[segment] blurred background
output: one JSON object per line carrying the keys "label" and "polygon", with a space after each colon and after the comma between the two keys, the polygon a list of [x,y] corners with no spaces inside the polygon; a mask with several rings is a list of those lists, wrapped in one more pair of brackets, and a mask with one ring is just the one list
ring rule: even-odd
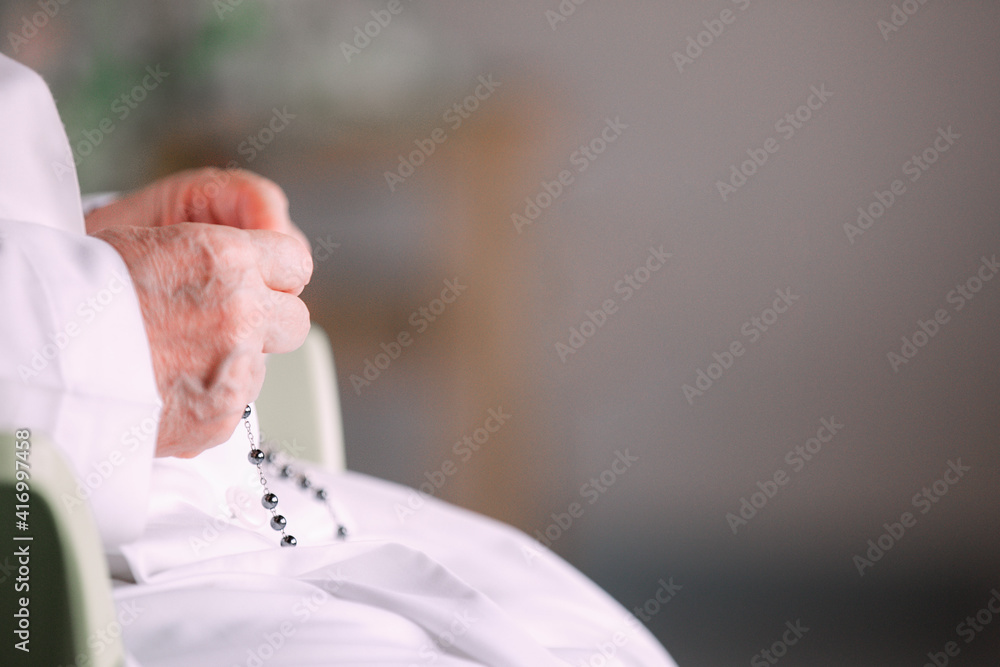
{"label": "blurred background", "polygon": [[[850,665],[1000,665],[1000,616],[987,606],[1000,585],[1000,386],[997,326],[1000,321],[1000,166],[998,136],[1000,4],[986,1],[845,3],[748,1],[599,3],[574,0],[505,3],[351,1],[0,2],[1,51],[40,71],[52,87],[72,144],[83,191],[127,190],[179,169],[209,165],[253,169],[285,187],[294,219],[314,244],[315,275],[303,298],[334,342],[350,469],[418,487],[533,534],[608,590],[655,633],[681,665]],[[809,629],[794,646],[779,646],[787,623]],[[490,409],[510,415],[495,433],[484,431]]]}

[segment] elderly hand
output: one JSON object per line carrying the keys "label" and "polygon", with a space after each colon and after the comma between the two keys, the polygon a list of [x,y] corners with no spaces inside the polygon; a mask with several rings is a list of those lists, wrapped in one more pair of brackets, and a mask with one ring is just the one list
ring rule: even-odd
{"label": "elderly hand", "polygon": [[[245,406],[258,396],[264,378],[264,353],[290,351],[302,344],[309,329],[309,312],[298,296],[312,274],[312,259],[306,246],[285,233],[212,224],[184,223],[169,216],[184,215],[178,208],[155,208],[167,226],[106,225],[92,234],[112,245],[123,257],[135,286],[145,322],[158,389],[164,404],[156,448],[157,456],[191,457],[228,439],[237,426]],[[238,220],[252,223],[263,208],[284,208],[279,200],[244,196],[246,189],[212,214],[236,213]],[[147,198],[146,190],[139,192],[139,202],[153,206]]]}
{"label": "elderly hand", "polygon": [[92,211],[86,218],[87,233],[91,234],[111,227],[124,226],[165,226],[186,222],[200,222],[246,229],[270,230],[293,236],[309,247],[307,239],[289,217],[287,199],[282,189],[272,181],[254,173],[238,169],[203,168],[180,172],[159,180],[106,206]]}

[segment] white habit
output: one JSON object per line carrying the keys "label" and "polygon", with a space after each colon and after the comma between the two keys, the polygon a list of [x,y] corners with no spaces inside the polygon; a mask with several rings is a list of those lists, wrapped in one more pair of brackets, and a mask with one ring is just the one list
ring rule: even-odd
{"label": "white habit", "polygon": [[334,523],[324,506],[285,479],[269,480],[300,546],[282,549],[260,503],[256,469],[247,462],[247,434],[241,425],[229,442],[191,460],[153,458],[160,403],[139,305],[124,264],[113,247],[85,235],[80,196],[69,145],[48,89],[38,75],[0,54],[0,126],[5,128],[0,162],[0,429],[29,428],[48,435],[67,456],[80,482],[78,493],[93,509],[113,570],[130,582],[116,585],[115,592],[126,648],[135,665],[191,667],[347,665],[517,666],[521,667],[622,665],[656,667],[674,664],[642,624],[581,574],[519,531],[431,498],[408,515],[397,507],[412,507],[412,490],[355,473],[332,474],[308,468],[309,476],[327,491],[351,533],[346,542],[334,539]]}

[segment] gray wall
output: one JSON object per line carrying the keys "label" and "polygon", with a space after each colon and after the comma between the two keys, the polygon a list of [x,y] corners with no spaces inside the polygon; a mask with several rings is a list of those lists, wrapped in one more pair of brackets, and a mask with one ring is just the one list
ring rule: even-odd
{"label": "gray wall", "polygon": [[[216,82],[216,104],[236,114],[247,95],[263,110],[304,86],[334,100],[337,118],[305,113],[292,134],[302,141],[321,128],[367,119],[399,127],[386,159],[422,135],[422,121],[440,112],[440,98],[421,98],[426,78],[453,95],[482,72],[520,83],[498,90],[496,100],[516,106],[519,94],[549,105],[530,125],[545,143],[527,169],[532,185],[573,169],[574,181],[538,221],[518,234],[509,218],[539,186],[495,206],[496,234],[510,235],[511,256],[534,266],[534,282],[513,288],[509,298],[536,315],[538,325],[518,334],[551,434],[537,460],[524,460],[541,520],[579,501],[585,512],[552,546],[633,607],[653,598],[664,577],[684,587],[649,623],[682,664],[744,664],[782,635],[783,623],[799,619],[812,629],[781,664],[917,664],[952,640],[960,643],[962,664],[983,664],[1000,642],[1000,622],[964,643],[957,625],[986,604],[1000,561],[998,480],[1000,279],[988,280],[969,301],[952,293],[1000,254],[997,122],[1000,6],[991,2],[741,2],[584,3],[553,30],[544,13],[559,6],[551,3],[410,3],[371,47],[348,67],[336,45],[383,2],[269,5],[271,21],[289,36],[267,52],[275,67],[255,71],[235,58]],[[402,196],[389,196],[381,161],[363,174],[284,172],[278,149],[259,168],[287,186],[296,218],[313,239],[331,234],[342,242],[342,256],[317,268],[314,295],[381,279],[388,294],[411,263],[428,262],[408,214],[423,205],[419,172]],[[447,410],[419,374],[387,374],[364,399],[353,394],[346,373],[341,367],[349,461],[354,468],[415,485],[438,460],[420,424]],[[554,347],[608,298],[618,309],[564,364]],[[570,160],[578,145],[596,136],[609,116],[629,126],[582,174]],[[914,516],[898,543],[860,576],[854,560],[906,511]],[[630,300],[614,287],[659,245],[672,256]],[[625,449],[639,460],[590,504],[580,488]],[[777,473],[785,482],[735,535],[726,517]],[[688,400],[683,390],[736,340],[744,349],[703,394]],[[912,358],[894,368],[888,357],[940,309],[947,320]],[[844,425],[801,469],[790,452],[808,443],[825,417]],[[724,200],[715,184],[768,145],[774,152]],[[893,204],[861,234],[844,231],[898,179]],[[754,340],[748,329],[774,303],[776,290],[790,290],[798,299]],[[689,36],[708,45],[679,71],[673,54],[685,51]],[[945,477],[938,503],[923,504],[913,496]],[[704,26],[726,10],[731,21],[710,43]],[[934,146],[946,148],[926,170],[913,172],[913,156],[935,157]],[[248,69],[256,79],[253,88],[234,84]],[[945,472],[958,461],[967,468],[960,478]],[[786,113],[805,117],[792,134]],[[883,35],[878,24],[894,20],[899,29]],[[832,93],[824,102],[810,96],[815,88]]]}

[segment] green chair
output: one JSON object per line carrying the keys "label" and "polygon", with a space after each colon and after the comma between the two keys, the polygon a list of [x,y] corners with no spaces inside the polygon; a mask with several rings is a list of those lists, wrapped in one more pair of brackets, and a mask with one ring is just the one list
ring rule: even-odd
{"label": "green chair", "polygon": [[[119,639],[101,644],[100,637],[115,629],[115,611],[111,596],[111,584],[96,525],[88,507],[81,505],[69,510],[59,499],[63,492],[72,493],[76,486],[74,477],[60,452],[40,433],[32,431],[27,439],[17,438],[15,433],[0,433],[0,497],[4,498],[0,535],[3,545],[4,593],[3,600],[4,638],[0,664],[12,666],[19,665],[90,665],[108,667],[123,664],[123,650]],[[21,611],[21,597],[27,600],[27,653],[16,648],[16,642],[25,637],[12,637],[8,621]],[[28,484],[28,512],[25,516],[28,530],[18,530],[15,515],[18,481]],[[29,466],[30,480],[17,480],[15,468],[22,453]],[[28,551],[26,570],[22,570],[16,551],[25,547]],[[28,590],[19,592],[15,587],[26,585]],[[17,541],[23,536],[31,536],[31,541]]]}
{"label": "green chair", "polygon": [[[0,507],[7,513],[0,521],[0,584],[3,588],[3,645],[0,649],[0,665],[12,667],[22,665],[92,667],[117,667],[125,663],[120,628],[112,598],[111,581],[93,515],[86,503],[69,509],[59,499],[77,487],[72,472],[57,448],[42,433],[31,432],[29,439],[18,438],[16,433],[0,432],[0,496],[6,500]],[[262,433],[291,454],[333,470],[343,470],[345,464],[339,400],[329,339],[315,323],[302,347],[288,354],[268,358],[265,384],[257,402]],[[18,467],[24,468],[24,458],[30,466],[30,495],[27,532],[18,529],[17,502]],[[28,653],[15,648],[19,638],[10,631],[18,629],[21,597],[27,599]],[[19,571],[17,549],[28,548],[27,579]],[[26,584],[31,588],[21,593],[14,588]],[[32,540],[16,540],[29,535]]]}

